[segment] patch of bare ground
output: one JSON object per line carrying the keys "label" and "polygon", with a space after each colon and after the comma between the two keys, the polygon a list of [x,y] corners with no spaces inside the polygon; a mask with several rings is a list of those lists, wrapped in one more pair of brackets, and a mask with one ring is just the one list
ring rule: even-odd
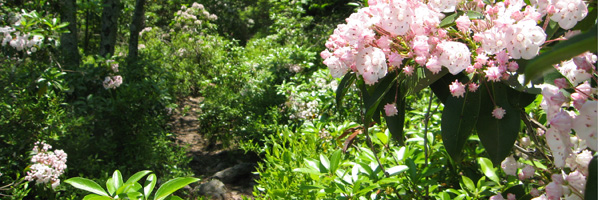
{"label": "patch of bare ground", "polygon": [[[212,142],[200,132],[200,128],[201,124],[199,120],[200,107],[203,97],[188,97],[179,100],[178,107],[173,112],[170,124],[171,131],[176,137],[176,143],[180,146],[185,147],[187,151],[187,155],[193,158],[190,164],[195,174],[195,176],[202,179],[199,183],[191,188],[189,188],[194,196],[206,196],[212,199],[241,199],[245,197],[253,199],[252,192],[256,177],[250,173],[255,170],[255,165],[259,158],[254,154],[247,154],[243,151],[238,149],[233,146],[226,146],[219,142]],[[216,184],[213,182],[222,182]]]}

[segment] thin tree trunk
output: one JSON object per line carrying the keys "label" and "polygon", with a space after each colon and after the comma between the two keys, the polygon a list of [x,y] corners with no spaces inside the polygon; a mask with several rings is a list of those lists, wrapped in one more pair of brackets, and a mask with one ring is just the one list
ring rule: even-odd
{"label": "thin tree trunk", "polygon": [[[89,28],[90,22],[88,21],[92,20],[90,18],[90,11],[91,13],[89,6],[88,7],[86,10],[85,23],[85,31],[84,42],[83,49],[85,54],[89,53],[89,38],[90,40],[89,33]],[[85,2],[89,4],[89,0],[88,0]]]}
{"label": "thin tree trunk", "polygon": [[134,13],[132,17],[132,21],[130,25],[130,32],[129,47],[128,62],[132,62],[136,61],[138,52],[139,34],[139,33],[144,26],[144,10],[145,0],[137,0],[136,3]]}
{"label": "thin tree trunk", "polygon": [[100,34],[101,35],[100,42],[100,52],[99,50],[100,55],[105,57],[109,55],[113,55],[115,50],[116,38],[118,31],[118,18],[121,10],[120,5],[120,0],[103,0],[102,23],[102,28]]}
{"label": "thin tree trunk", "polygon": [[80,60],[80,55],[78,49],[78,34],[76,18],[76,0],[60,0],[59,2],[61,21],[64,22],[68,22],[69,24],[67,27],[69,33],[63,33],[60,38],[61,42],[60,50],[61,50],[63,64],[66,68],[71,69],[75,69],[78,67]]}

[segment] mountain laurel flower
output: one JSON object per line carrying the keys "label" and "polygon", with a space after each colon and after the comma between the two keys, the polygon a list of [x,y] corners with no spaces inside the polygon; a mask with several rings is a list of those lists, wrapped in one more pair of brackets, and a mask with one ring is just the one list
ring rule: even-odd
{"label": "mountain laurel flower", "polygon": [[554,80],[554,84],[560,89],[564,89],[569,88],[569,83],[567,79],[565,78],[558,78]]}
{"label": "mountain laurel flower", "polygon": [[501,107],[495,107],[495,108],[492,112],[493,117],[497,119],[502,119],[506,113],[506,111]]}
{"label": "mountain laurel flower", "polygon": [[552,200],[560,200],[560,199],[563,194],[563,189],[562,185],[553,181],[548,184],[545,189],[547,199]]}
{"label": "mountain laurel flower", "polygon": [[500,81],[501,75],[499,68],[495,66],[490,66],[492,67],[489,67],[485,70],[483,71],[486,73],[485,77],[489,79],[488,80],[495,82],[496,82]]}
{"label": "mountain laurel flower", "polygon": [[62,175],[67,167],[66,163],[67,159],[67,154],[62,150],[55,150],[54,152],[50,151],[51,146],[43,142],[36,142],[32,152],[34,154],[31,159],[32,164],[29,168],[26,175],[25,180],[30,181],[36,181],[36,184],[42,184],[51,183],[51,187],[54,189],[60,184],[60,180],[58,177]]}
{"label": "mountain laurel flower", "polygon": [[587,7],[583,0],[558,0],[554,5],[555,12],[550,19],[558,23],[560,27],[567,30],[573,28],[577,22],[582,20],[587,15],[588,11]]}
{"label": "mountain laurel flower", "polygon": [[517,175],[517,161],[512,157],[514,156],[510,156],[504,159],[501,163],[501,167],[505,173],[505,174],[515,176]]}
{"label": "mountain laurel flower", "polygon": [[396,115],[398,112],[398,111],[395,104],[393,103],[391,104],[386,104],[384,107],[385,113],[387,117],[388,115],[388,117]]}
{"label": "mountain laurel flower", "polygon": [[457,80],[456,80],[450,85],[449,86],[450,91],[452,95],[452,96],[457,97],[464,97],[465,91],[466,93],[465,86],[465,85],[461,83]]}
{"label": "mountain laurel flower", "polygon": [[582,107],[579,111],[579,115],[573,120],[572,127],[575,131],[578,137],[586,141],[587,146],[594,151],[598,151],[598,129],[596,121],[598,120],[598,101],[587,101]]}
{"label": "mountain laurel flower", "polygon": [[402,68],[403,72],[404,73],[409,76],[411,76],[413,74],[414,70],[414,68],[412,66],[408,65]]}
{"label": "mountain laurel flower", "polygon": [[508,193],[507,196],[507,200],[516,200],[516,195],[511,193]]}
{"label": "mountain laurel flower", "polygon": [[505,200],[503,196],[499,193],[495,195],[490,197],[489,200]]}
{"label": "mountain laurel flower", "polygon": [[468,89],[470,92],[474,92],[477,91],[477,90],[479,86],[478,84],[474,83],[469,83],[468,85]]}
{"label": "mountain laurel flower", "polygon": [[451,74],[455,75],[459,73],[471,65],[470,59],[471,55],[468,47],[464,43],[449,41],[443,41],[436,47],[442,49],[442,52],[438,58],[439,63],[448,69]]}
{"label": "mountain laurel flower", "polygon": [[471,23],[471,21],[467,15],[463,15],[459,17],[458,17],[455,22],[458,29],[460,31],[463,33],[467,33],[470,29]]}
{"label": "mountain laurel flower", "polygon": [[526,164],[523,168],[518,174],[519,181],[520,180],[525,180],[530,178],[533,177],[534,173],[535,173],[535,169],[530,165],[528,165]]}

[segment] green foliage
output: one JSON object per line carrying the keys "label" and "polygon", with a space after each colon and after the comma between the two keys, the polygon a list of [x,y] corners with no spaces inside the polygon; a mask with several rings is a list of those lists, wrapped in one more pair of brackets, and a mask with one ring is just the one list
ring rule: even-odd
{"label": "green foliage", "polygon": [[[106,187],[108,192],[97,183],[92,180],[80,177],[71,178],[64,181],[67,183],[78,189],[93,193],[85,196],[83,199],[149,199],[152,195],[154,200],[173,199],[181,199],[175,195],[169,196],[176,191],[191,183],[199,181],[199,179],[187,177],[188,178],[178,177],[167,181],[159,187],[153,195],[152,193],[157,181],[156,175],[148,170],[138,172],[133,175],[125,182],[123,182],[122,175],[119,170],[115,170],[111,178],[106,181]],[[138,181],[147,175],[144,185],[139,184]]]}

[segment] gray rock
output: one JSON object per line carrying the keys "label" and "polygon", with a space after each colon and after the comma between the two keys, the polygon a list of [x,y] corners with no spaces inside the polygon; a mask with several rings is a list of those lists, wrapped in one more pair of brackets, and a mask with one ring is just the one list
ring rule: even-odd
{"label": "gray rock", "polygon": [[255,164],[251,163],[241,163],[231,167],[227,168],[216,173],[213,176],[211,176],[220,180],[224,183],[232,183],[236,181],[238,179],[245,176],[250,176],[254,170],[255,168]]}
{"label": "gray rock", "polygon": [[227,192],[227,190],[224,184],[220,180],[216,179],[213,179],[209,181],[209,182],[201,184],[199,187],[198,193],[201,195],[209,197],[212,199],[224,200]]}

